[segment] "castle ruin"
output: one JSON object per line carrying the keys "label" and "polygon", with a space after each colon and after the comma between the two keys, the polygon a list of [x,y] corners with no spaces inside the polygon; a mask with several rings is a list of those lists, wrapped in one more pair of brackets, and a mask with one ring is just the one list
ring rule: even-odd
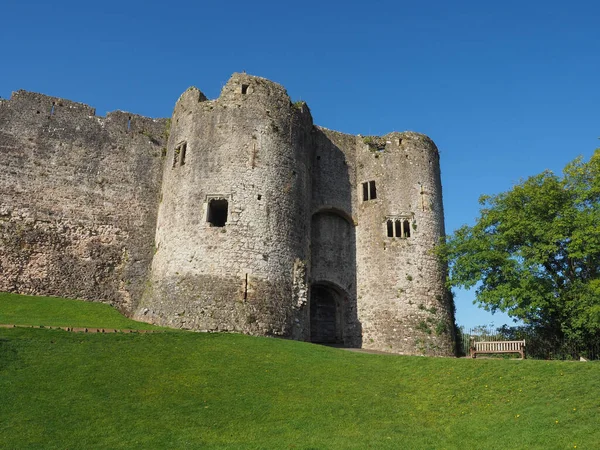
{"label": "castle ruin", "polygon": [[171,119],[152,119],[117,111],[100,118],[88,105],[19,90],[8,100],[0,100],[0,291],[61,296],[108,302],[133,318],[161,325],[195,330],[233,331],[407,354],[453,355],[453,306],[445,285],[445,268],[431,251],[445,233],[438,149],[428,137],[414,132],[394,132],[382,137],[353,136],[315,126],[306,103],[292,103],[283,87],[263,78],[234,73],[217,100],[208,100],[197,88],[190,88],[178,99]]}

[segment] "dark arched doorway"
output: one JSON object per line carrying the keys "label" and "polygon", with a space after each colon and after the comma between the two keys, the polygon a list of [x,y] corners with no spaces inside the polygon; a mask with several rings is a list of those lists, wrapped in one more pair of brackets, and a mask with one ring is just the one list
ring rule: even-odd
{"label": "dark arched doorway", "polygon": [[311,342],[326,344],[343,344],[341,315],[342,317],[342,305],[336,291],[329,287],[324,285],[313,285],[311,289],[310,318]]}

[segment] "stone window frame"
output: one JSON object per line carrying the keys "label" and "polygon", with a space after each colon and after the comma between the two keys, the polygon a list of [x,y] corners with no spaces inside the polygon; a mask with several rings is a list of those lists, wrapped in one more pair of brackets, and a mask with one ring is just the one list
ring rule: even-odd
{"label": "stone window frame", "polygon": [[186,154],[187,150],[187,140],[182,140],[174,147],[173,156],[173,162],[172,167],[173,169],[179,166],[185,165]]}
{"label": "stone window frame", "polygon": [[377,191],[376,184],[375,180],[370,180],[361,183],[361,189],[363,202],[377,199]]}
{"label": "stone window frame", "polygon": [[395,215],[387,215],[384,222],[384,233],[388,238],[397,239],[407,239],[413,237],[415,228],[414,227],[415,220],[414,219],[414,213],[403,213]]}
{"label": "stone window frame", "polygon": [[[232,197],[231,194],[208,194],[205,196],[205,200],[203,204],[203,222],[206,228],[223,228],[231,224]],[[221,227],[214,226],[208,219],[210,202],[214,200],[225,200],[227,203],[227,217],[224,225]]]}

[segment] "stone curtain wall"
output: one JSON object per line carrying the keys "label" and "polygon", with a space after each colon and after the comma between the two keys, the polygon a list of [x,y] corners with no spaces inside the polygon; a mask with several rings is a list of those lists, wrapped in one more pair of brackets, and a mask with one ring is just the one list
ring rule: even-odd
{"label": "stone curtain wall", "polygon": [[153,242],[162,164],[161,152],[165,145],[166,119],[154,120],[123,112],[113,112],[104,117],[97,117],[93,108],[86,105],[30,92],[20,91],[0,103],[0,291],[53,295],[109,302],[126,311],[131,311],[141,296],[154,250]]}

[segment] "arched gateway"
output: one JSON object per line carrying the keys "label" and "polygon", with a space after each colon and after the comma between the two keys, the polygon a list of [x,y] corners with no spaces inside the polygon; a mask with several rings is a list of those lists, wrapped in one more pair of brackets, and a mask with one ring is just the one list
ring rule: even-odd
{"label": "arched gateway", "polygon": [[335,287],[316,283],[311,288],[310,315],[310,330],[311,342],[318,343],[344,345],[344,296]]}

